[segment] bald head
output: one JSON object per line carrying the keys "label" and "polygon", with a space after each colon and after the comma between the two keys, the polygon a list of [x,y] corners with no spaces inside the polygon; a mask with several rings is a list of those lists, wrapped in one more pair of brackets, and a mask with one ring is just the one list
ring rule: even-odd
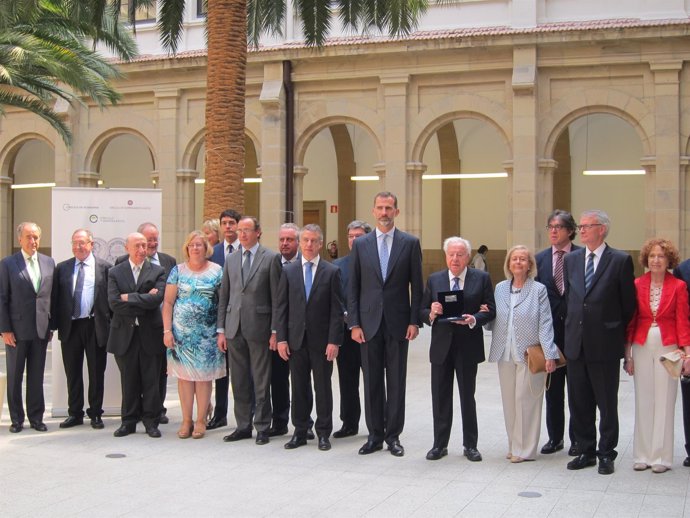
{"label": "bald head", "polygon": [[125,248],[129,256],[130,261],[138,266],[143,263],[147,256],[147,241],[145,236],[137,231],[128,235],[126,239]]}

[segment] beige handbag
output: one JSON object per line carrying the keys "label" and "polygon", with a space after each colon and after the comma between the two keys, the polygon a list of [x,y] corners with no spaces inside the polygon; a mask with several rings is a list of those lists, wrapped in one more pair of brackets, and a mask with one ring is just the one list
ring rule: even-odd
{"label": "beige handbag", "polygon": [[661,355],[659,359],[662,364],[670,376],[675,379],[680,379],[683,365],[683,361],[687,356],[679,349],[677,349]]}
{"label": "beige handbag", "polygon": [[[528,347],[525,352],[525,359],[529,369],[532,374],[546,371],[545,364],[546,361],[543,350],[540,344],[536,344]],[[556,361],[556,369],[566,365],[566,360],[559,348],[559,357]]]}

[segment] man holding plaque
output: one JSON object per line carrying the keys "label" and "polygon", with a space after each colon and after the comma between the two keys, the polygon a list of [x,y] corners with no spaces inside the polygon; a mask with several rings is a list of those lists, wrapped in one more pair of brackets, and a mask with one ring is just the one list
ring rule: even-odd
{"label": "man holding plaque", "polygon": [[489,275],[481,270],[468,268],[471,246],[468,241],[460,237],[450,237],[445,240],[443,246],[448,268],[431,274],[428,279],[422,301],[421,319],[432,328],[430,351],[433,418],[434,422],[434,445],[425,458],[429,460],[438,460],[447,455],[447,449],[452,425],[453,397],[453,375],[457,377],[463,426],[463,454],[471,461],[475,462],[483,460],[477,448],[478,434],[475,394],[476,379],[478,364],[485,360],[482,326],[495,318],[494,292]]}

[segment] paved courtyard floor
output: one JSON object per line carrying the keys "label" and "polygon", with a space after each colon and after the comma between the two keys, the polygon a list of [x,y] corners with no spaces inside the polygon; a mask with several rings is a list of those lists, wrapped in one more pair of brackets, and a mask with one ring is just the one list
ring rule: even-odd
{"label": "paved courtyard floor", "polygon": [[[429,331],[427,327],[410,347],[405,431],[400,439],[407,452],[403,458],[395,458],[385,451],[362,457],[356,452],[366,439],[363,416],[359,436],[332,441],[332,451],[320,452],[314,443],[290,452],[282,447],[290,436],[273,439],[269,445],[257,446],[253,440],[229,444],[221,440],[234,426],[211,431],[201,440],[181,440],[176,437],[180,416],[175,379],[170,381],[167,403],[171,423],[160,427],[164,437],[154,440],[145,435],[141,424],[136,435],[115,439],[112,434],[119,424],[118,418],[106,418],[106,430],[93,430],[87,425],[67,430],[57,428],[62,418],[51,418],[50,409],[46,412],[47,434],[27,429],[16,435],[10,434],[6,402],[0,426],[0,516],[62,517],[155,516],[211,517],[216,516],[365,516],[380,517],[422,516],[531,517],[657,517],[690,516],[690,469],[682,467],[684,455],[679,393],[676,411],[676,448],[673,469],[665,474],[632,471],[633,382],[622,373],[619,395],[620,429],[619,455],[614,476],[598,475],[595,467],[572,473],[564,468],[569,458],[564,451],[549,456],[539,455],[535,463],[510,464],[504,457],[507,447],[495,364],[480,364],[478,379],[479,448],[485,460],[475,464],[462,457],[458,400],[455,395],[455,422],[448,456],[437,462],[426,461],[425,454],[432,445],[430,370],[428,359]],[[46,377],[47,404],[51,403],[51,378],[49,370]],[[4,349],[0,354],[0,369],[4,369]],[[334,372],[334,391],[337,395],[337,376]],[[341,425],[334,411],[335,429]],[[542,426],[542,444],[547,434]]]}

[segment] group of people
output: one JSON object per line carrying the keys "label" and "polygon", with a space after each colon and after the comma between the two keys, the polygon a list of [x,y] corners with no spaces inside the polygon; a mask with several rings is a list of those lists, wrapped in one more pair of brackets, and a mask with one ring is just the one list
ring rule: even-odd
{"label": "group of people", "polygon": [[[522,244],[509,249],[504,262],[505,280],[493,287],[486,269],[470,268],[471,243],[460,237],[448,237],[443,244],[447,268],[431,274],[424,286],[420,240],[396,228],[397,197],[382,191],[374,199],[375,230],[358,219],[348,225],[349,254],[330,263],[320,258],[324,237],[319,225],[281,225],[278,254],[262,245],[259,220],[228,210],[185,238],[182,264],[158,250],[159,230],[148,222],[126,237],[126,252],[113,266],[93,255],[93,235],[85,228],[72,233],[73,257],[58,264],[38,252],[40,229],[35,223],[20,223],[17,233],[21,251],[0,261],[0,331],[6,347],[10,433],[21,433],[26,416],[33,429],[46,432],[42,384],[47,343],[57,329],[68,386],[68,417],[59,425],[62,429],[84,424],[83,359],[87,359],[89,383],[87,415],[93,428],[103,428],[103,384],[108,351],[114,355],[120,372],[122,393],[121,424],[114,434],[117,438],[134,433],[140,420],[150,437],[161,437],[159,425],[169,422],[164,406],[167,376],[177,377],[182,418],[177,437],[201,439],[209,429],[227,426],[228,390],[232,386],[236,428],[222,439],[228,443],[254,437],[259,446],[287,433],[290,417],[295,431],[284,447],[293,450],[316,438],[319,450],[330,450],[330,439],[358,435],[361,411],[359,381],[362,370],[367,439],[358,452],[363,456],[385,448],[396,457],[406,453],[400,439],[404,425],[408,346],[424,324],[431,326],[430,360],[434,441],[426,457],[433,462],[447,455],[453,415],[453,383],[457,377],[462,419],[463,454],[469,461],[480,462],[475,392],[478,364],[485,360],[483,328],[492,331],[488,360],[497,364],[508,446],[506,458],[514,463],[536,460],[545,393],[548,440],[539,451],[548,455],[564,449],[566,384],[569,408],[570,471],[598,465],[599,474],[613,474],[618,438],[617,400],[621,358],[635,385],[634,469],[662,473],[672,466],[674,406],[678,384],[661,363],[675,350],[684,375],[690,375],[690,260],[680,264],[678,249],[667,239],[648,239],[639,257],[648,272],[634,280],[632,257],[605,244],[611,223],[603,211],[584,211],[578,225],[567,211],[557,210],[550,215],[546,226],[551,246],[536,255]],[[332,363],[338,362],[341,428],[333,433]],[[690,384],[682,383],[688,457],[683,465],[690,465]],[[22,398],[22,376],[27,368],[26,415]],[[579,232],[582,248],[571,243]],[[599,440],[595,425],[599,409]]]}

